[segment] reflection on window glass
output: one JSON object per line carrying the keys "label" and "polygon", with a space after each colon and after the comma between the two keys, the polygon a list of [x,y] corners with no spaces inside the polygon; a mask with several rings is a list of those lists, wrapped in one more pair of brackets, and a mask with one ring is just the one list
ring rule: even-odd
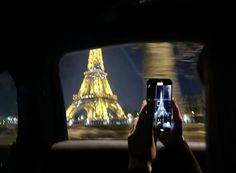
{"label": "reflection on window glass", "polygon": [[13,79],[11,77],[8,73],[4,73],[0,74],[0,145],[9,145],[14,141],[15,141],[17,133],[17,103],[16,90]]}
{"label": "reflection on window glass", "polygon": [[68,128],[69,135],[70,139],[92,139],[105,138],[126,139],[132,120],[138,113],[142,102],[146,97],[146,82],[148,78],[168,78],[172,80],[173,84],[173,95],[177,101],[182,113],[184,128],[184,135],[186,140],[204,140],[205,135],[204,124],[204,114],[201,88],[196,69],[198,56],[203,46],[202,44],[189,42],[165,42],[161,43],[148,43],[128,44],[98,48],[76,52],[72,52],[65,55],[62,59],[60,65],[60,73],[63,89]]}

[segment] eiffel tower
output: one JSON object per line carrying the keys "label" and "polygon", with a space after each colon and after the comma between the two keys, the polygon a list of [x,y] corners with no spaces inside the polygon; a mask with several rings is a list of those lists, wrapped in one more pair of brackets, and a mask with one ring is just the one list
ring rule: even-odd
{"label": "eiffel tower", "polygon": [[[125,119],[126,117],[124,112],[120,106],[117,101],[117,96],[113,94],[110,86],[107,79],[107,73],[105,73],[102,55],[102,48],[97,49],[93,49],[89,51],[89,55],[87,67],[87,71],[84,72],[84,78],[80,87],[78,93],[73,95],[73,100],[71,104],[66,111],[67,120],[74,118],[80,111],[85,110],[86,114],[86,125],[92,124],[97,121],[104,122],[109,125],[110,120],[115,119]],[[83,118],[85,117],[80,117]]]}
{"label": "eiffel tower", "polygon": [[155,126],[158,126],[160,122],[161,123],[164,123],[164,117],[168,116],[168,114],[164,106],[163,98],[162,94],[163,96],[163,92],[161,89],[160,94],[160,98],[158,108],[154,114],[154,118]]}

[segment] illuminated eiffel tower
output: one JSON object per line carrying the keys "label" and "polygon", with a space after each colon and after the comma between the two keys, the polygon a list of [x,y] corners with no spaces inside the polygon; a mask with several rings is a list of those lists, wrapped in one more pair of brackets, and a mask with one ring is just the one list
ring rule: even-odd
{"label": "illuminated eiffel tower", "polygon": [[107,73],[104,72],[104,67],[102,55],[102,48],[94,49],[89,51],[89,55],[87,69],[84,73],[84,78],[78,93],[73,95],[73,101],[71,105],[66,109],[67,120],[74,118],[81,110],[85,110],[86,114],[87,114],[85,118],[83,117],[80,118],[86,119],[86,124],[93,124],[92,122],[100,121],[109,124],[111,119],[122,119],[126,118],[125,114],[121,107],[117,101],[117,96],[113,94],[107,79]]}
{"label": "illuminated eiffel tower", "polygon": [[[160,94],[160,98],[158,108],[154,114],[154,118],[155,124],[157,127],[161,122],[164,123],[164,117],[168,116],[168,113],[166,111],[165,106],[164,108],[163,96],[162,97],[163,93],[161,89]],[[157,120],[159,119],[160,121]]]}

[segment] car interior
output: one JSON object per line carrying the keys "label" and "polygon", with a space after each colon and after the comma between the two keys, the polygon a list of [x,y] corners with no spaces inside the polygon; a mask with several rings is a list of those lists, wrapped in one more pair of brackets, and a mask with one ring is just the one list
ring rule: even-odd
{"label": "car interior", "polygon": [[[44,15],[36,16],[37,11],[32,10],[26,16],[20,13],[13,17],[9,16],[8,23],[3,27],[2,38],[0,70],[0,119],[0,172],[55,172],[63,170],[77,172],[127,172],[129,158],[127,138],[131,121],[138,113],[146,92],[145,83],[147,78],[164,77],[173,79],[173,93],[182,103],[190,106],[183,108],[184,136],[203,172],[218,170],[224,170],[232,168],[235,159],[231,160],[234,152],[227,156],[229,150],[233,148],[233,123],[235,119],[233,95],[224,95],[223,90],[227,91],[226,80],[225,76],[233,74],[233,68],[225,68],[233,63],[229,60],[219,58],[222,52],[215,54],[219,47],[223,48],[222,43],[211,49],[215,57],[205,64],[210,70],[208,77],[210,100],[203,100],[203,91],[196,71],[199,54],[206,43],[213,45],[212,33],[210,31],[210,17],[211,9],[209,5],[201,2],[189,3],[185,1],[174,2],[158,0],[132,0],[130,1],[90,2],[83,4],[63,15],[56,13],[50,15],[45,11]],[[94,79],[98,77],[103,86],[107,86],[102,89],[103,95],[98,103],[92,102],[97,92],[96,86],[93,93],[90,89],[90,95],[80,94],[95,84]],[[92,112],[91,105],[109,105],[101,112]],[[158,142],[157,146],[160,153],[164,152],[162,143]],[[222,104],[222,98],[227,99],[229,104]],[[171,70],[161,69],[162,65]],[[179,93],[187,93],[185,98]],[[165,163],[167,168],[172,163]],[[207,107],[213,108],[210,112]],[[235,90],[230,93],[235,95]],[[223,115],[229,115],[226,119]],[[113,117],[116,112],[117,118]],[[225,137],[223,141],[218,140]]]}

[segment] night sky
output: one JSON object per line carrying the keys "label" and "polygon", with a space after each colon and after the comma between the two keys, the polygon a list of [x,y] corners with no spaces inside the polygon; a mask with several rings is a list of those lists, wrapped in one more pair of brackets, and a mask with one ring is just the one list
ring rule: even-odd
{"label": "night sky", "polygon": [[13,79],[11,77],[8,73],[5,72],[0,74],[0,118],[1,116],[16,115],[17,113],[17,99],[16,90]]}
{"label": "night sky", "polygon": [[[126,44],[128,45],[108,47],[102,49],[103,53],[103,58],[105,70],[108,74],[107,78],[112,90],[118,97],[118,102],[122,107],[124,109],[130,111],[138,111],[142,101],[145,97],[145,81],[142,74],[143,46],[143,44]],[[180,88],[182,95],[201,95],[201,89],[196,71],[196,63],[201,47],[199,44],[183,43],[173,43],[173,49],[175,56],[176,68],[177,76],[180,82]],[[88,50],[84,51],[74,52],[66,54],[61,60],[60,65],[60,75],[62,84],[65,103],[65,108],[71,103],[73,94],[78,92],[84,75],[83,73],[87,70],[88,54]],[[16,95],[16,91],[13,80],[8,73],[2,73],[0,76],[0,116],[8,115],[17,113]]]}

